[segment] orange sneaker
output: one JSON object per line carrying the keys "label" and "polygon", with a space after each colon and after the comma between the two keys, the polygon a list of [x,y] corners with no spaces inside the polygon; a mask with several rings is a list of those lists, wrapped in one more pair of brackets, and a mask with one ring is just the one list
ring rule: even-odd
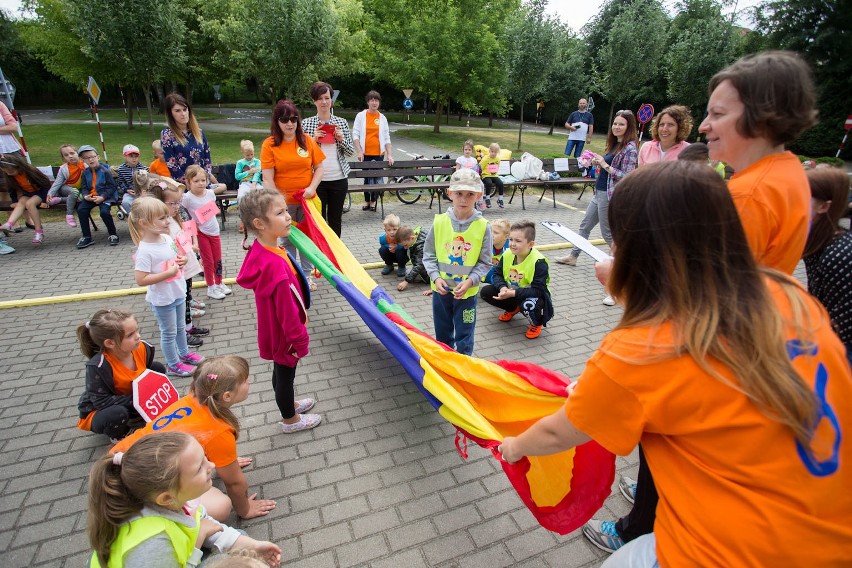
{"label": "orange sneaker", "polygon": [[526,333],[525,334],[527,338],[532,339],[539,337],[543,326],[539,325],[530,325]]}
{"label": "orange sneaker", "polygon": [[516,307],[513,311],[506,311],[500,315],[498,319],[503,322],[507,322],[511,321],[514,316],[520,311],[520,307]]}

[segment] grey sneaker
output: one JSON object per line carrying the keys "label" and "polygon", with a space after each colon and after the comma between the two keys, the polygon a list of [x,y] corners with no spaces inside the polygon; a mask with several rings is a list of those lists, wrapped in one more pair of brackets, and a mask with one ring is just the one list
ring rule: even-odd
{"label": "grey sneaker", "polygon": [[570,266],[576,266],[577,262],[577,257],[569,254],[568,256],[560,257],[555,259],[557,263],[564,264]]}
{"label": "grey sneaker", "polygon": [[635,499],[636,489],[637,485],[637,481],[629,477],[625,476],[621,476],[619,480],[618,486],[620,491],[626,500],[633,504]]}
{"label": "grey sneaker", "polygon": [[94,244],[94,242],[92,238],[88,237],[83,237],[78,240],[76,247],[77,249],[81,249],[86,248]]}
{"label": "grey sneaker", "polygon": [[617,534],[614,521],[603,521],[592,519],[582,527],[583,534],[590,540],[593,545],[602,550],[609,553],[613,553],[625,544],[624,540]]}
{"label": "grey sneaker", "polygon": [[300,419],[298,422],[291,424],[280,422],[283,433],[293,433],[314,428],[321,423],[321,416],[317,414],[300,414]]}
{"label": "grey sneaker", "polygon": [[108,242],[110,246],[117,246],[119,243],[119,239],[118,235],[110,235],[108,238]]}
{"label": "grey sneaker", "polygon": [[0,255],[10,254],[15,252],[15,249],[9,245],[7,243],[5,239],[0,239]]}

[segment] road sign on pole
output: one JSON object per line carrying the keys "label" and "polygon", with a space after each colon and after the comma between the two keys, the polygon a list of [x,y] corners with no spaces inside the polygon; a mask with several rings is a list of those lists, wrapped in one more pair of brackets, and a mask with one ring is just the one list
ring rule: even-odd
{"label": "road sign on pole", "polygon": [[403,101],[403,106],[406,110],[410,110],[413,108],[414,104],[412,100],[413,99],[407,98]]}
{"label": "road sign on pole", "polygon": [[643,137],[645,124],[651,120],[654,115],[654,107],[651,105],[646,103],[641,105],[637,113],[637,117],[640,124],[639,142],[641,145],[642,137]]}
{"label": "road sign on pole", "polygon": [[88,80],[87,91],[93,100],[96,106],[99,102],[99,98],[101,94],[101,90],[92,76],[89,76]]}
{"label": "road sign on pole", "polygon": [[406,99],[410,99],[414,91],[413,89],[402,89],[402,91]]}
{"label": "road sign on pole", "polygon": [[89,76],[88,84],[86,89],[93,102],[93,108],[98,128],[104,156],[104,162],[109,165],[109,162],[105,145],[102,128],[97,107],[101,94],[101,90],[92,76]]}

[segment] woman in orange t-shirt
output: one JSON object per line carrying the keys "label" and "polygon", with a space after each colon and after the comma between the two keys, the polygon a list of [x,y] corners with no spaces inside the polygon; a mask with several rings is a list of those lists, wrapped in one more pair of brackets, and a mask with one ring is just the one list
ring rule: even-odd
{"label": "woman in orange t-shirt", "polygon": [[[302,193],[305,200],[315,198],[317,188],[323,177],[323,162],[326,156],[314,140],[303,132],[300,114],[293,102],[288,99],[278,101],[272,113],[271,135],[263,141],[260,155],[263,186],[280,192],[285,198],[290,216],[297,225],[303,220],[304,214],[297,200],[297,194]],[[286,237],[281,243],[295,258],[297,254],[296,249]],[[311,270],[311,264],[302,256],[300,263],[304,273],[309,274]],[[311,291],[316,290],[316,284],[309,278]]]}
{"label": "woman in orange t-shirt", "polygon": [[615,257],[607,287],[624,306],[623,318],[590,359],[563,408],[516,437],[507,437],[498,449],[510,464],[528,455],[552,455],[593,439],[614,453],[627,456],[640,440],[660,495],[654,532],[623,544],[603,566],[792,566],[847,567],[852,537],[852,443],[841,434],[852,429],[852,373],[842,344],[833,332],[826,311],[791,277],[755,263],[731,196],[719,176],[702,164],[675,161],[647,165],[623,179],[609,206]]}
{"label": "woman in orange t-shirt", "polygon": [[77,335],[81,351],[89,360],[86,364],[86,378],[85,389],[78,402],[78,428],[106,435],[114,441],[125,437],[134,426],[139,427],[144,423],[133,404],[132,383],[146,368],[165,374],[165,367],[154,359],[155,347],[141,340],[137,318],[130,312],[118,309],[103,309],[97,311],[90,320],[78,326]]}
{"label": "woman in orange t-shirt", "polygon": [[[368,108],[357,114],[353,126],[352,137],[358,157],[358,161],[377,161],[386,160],[391,167],[394,162],[387,118],[379,111],[381,96],[377,91],[371,90],[365,95]],[[362,209],[366,211],[376,211],[378,192],[364,192],[365,204]],[[365,178],[365,185],[380,184],[383,178]]]}

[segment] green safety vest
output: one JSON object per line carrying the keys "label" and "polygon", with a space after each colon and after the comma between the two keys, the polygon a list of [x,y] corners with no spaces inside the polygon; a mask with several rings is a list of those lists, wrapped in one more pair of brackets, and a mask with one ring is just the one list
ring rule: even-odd
{"label": "green safety vest", "polygon": [[[528,287],[531,283],[535,274],[535,264],[539,259],[543,259],[549,264],[548,260],[537,249],[533,248],[521,264],[513,264],[515,260],[515,255],[508,248],[503,254],[503,277],[507,284],[513,288],[517,287],[521,288]],[[547,284],[549,289],[550,276],[548,270]],[[515,274],[511,274],[514,270]]]}
{"label": "green safety vest", "polygon": [[[168,536],[180,565],[185,566],[193,552],[200,529],[202,507],[199,506],[195,514],[195,526],[191,528],[163,517],[143,517],[122,525],[119,529],[118,535],[112,544],[107,568],[122,568],[124,561],[124,556],[131,550],[143,542],[164,531]],[[97,555],[93,553],[90,563],[91,568],[101,568]]]}
{"label": "green safety vest", "polygon": [[[479,259],[488,224],[484,218],[480,218],[470,224],[465,232],[457,232],[453,229],[451,220],[447,214],[435,215],[433,230],[438,268],[441,276],[452,288],[456,284],[460,283],[468,276]],[[465,299],[474,295],[478,292],[479,285],[470,287],[462,298]],[[433,290],[437,290],[434,281],[430,284]]]}

